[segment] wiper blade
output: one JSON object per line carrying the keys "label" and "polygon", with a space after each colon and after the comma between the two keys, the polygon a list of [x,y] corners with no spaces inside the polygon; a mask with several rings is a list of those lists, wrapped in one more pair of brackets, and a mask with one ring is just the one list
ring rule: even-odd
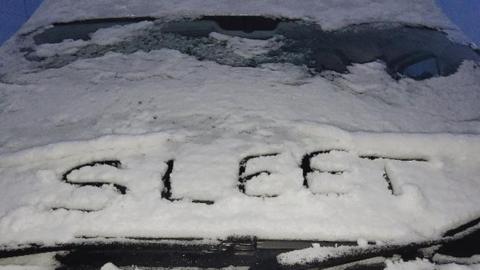
{"label": "wiper blade", "polygon": [[270,269],[280,267],[275,259],[278,254],[289,251],[311,247],[315,242],[326,246],[347,245],[356,245],[356,242],[303,241],[297,240],[266,240],[249,237],[241,238],[231,238],[224,240],[182,239],[132,238],[95,238],[83,237],[73,243],[50,246],[32,245],[11,249],[0,248],[0,258],[51,252],[58,252],[55,258],[63,268],[57,269],[97,269],[107,262],[111,262],[118,266],[136,265],[147,267],[226,267],[231,265],[252,267],[269,265]]}
{"label": "wiper blade", "polygon": [[[422,250],[438,246],[436,253],[449,255],[456,257],[470,257],[480,253],[480,246],[477,244],[480,243],[480,218],[478,218],[447,231],[441,239],[429,241],[399,245],[374,246],[362,247],[357,246],[346,248],[342,246],[340,252],[333,252],[326,256],[311,260],[306,262],[299,258],[300,263],[292,263],[279,267],[283,269],[308,269],[316,267],[324,268],[358,262],[378,257],[388,258],[397,255],[401,256],[404,260],[414,259],[418,257],[424,257]],[[281,254],[277,257],[277,261],[285,260],[286,254]]]}
{"label": "wiper blade", "polygon": [[[466,250],[480,255],[480,248],[475,246],[480,240],[480,218],[447,231],[442,238],[438,240],[396,245],[374,245],[370,243],[365,247],[358,246],[356,242],[336,241],[265,240],[252,237],[238,238],[230,238],[225,240],[145,238],[131,237],[117,238],[79,237],[74,243],[49,246],[34,244],[14,248],[0,247],[0,258],[52,252],[58,252],[55,259],[66,269],[97,269],[107,262],[112,262],[118,266],[135,265],[149,267],[226,267],[231,265],[242,266],[248,266],[252,269],[306,269],[318,267],[322,268],[342,265],[368,262],[375,258],[387,258],[398,255],[405,259],[413,259],[417,257],[424,257],[422,249],[441,246],[438,252],[448,255],[461,256],[469,253],[456,253],[451,251]],[[314,246],[329,247],[333,251],[331,255],[318,259],[295,264],[286,265],[279,263],[278,257],[288,252],[297,252]],[[372,260],[377,265],[379,260]]]}

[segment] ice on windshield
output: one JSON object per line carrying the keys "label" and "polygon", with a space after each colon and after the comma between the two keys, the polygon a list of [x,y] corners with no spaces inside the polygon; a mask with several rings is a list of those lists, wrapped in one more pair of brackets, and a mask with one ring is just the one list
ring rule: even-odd
{"label": "ice on windshield", "polygon": [[[37,45],[25,57],[43,68],[58,68],[80,59],[99,57],[112,52],[128,54],[138,51],[147,52],[164,48],[173,49],[195,57],[200,60],[207,60],[230,66],[253,67],[273,63],[288,63],[304,67],[315,73],[326,71],[345,73],[352,64],[382,61],[387,65],[386,71],[396,79],[405,76],[420,80],[436,76],[445,76],[454,73],[464,60],[480,61],[480,56],[467,46],[453,43],[443,33],[431,29],[410,27],[392,24],[377,24],[353,26],[334,31],[326,32],[316,25],[297,21],[264,19],[263,25],[267,25],[272,28],[247,30],[248,22],[257,18],[232,17],[232,22],[244,22],[239,29],[229,29],[230,25],[222,25],[222,17],[208,17],[198,20],[184,20],[168,22],[158,22],[147,21],[131,23],[122,22],[112,26],[113,22],[106,21],[101,23],[77,22],[53,26],[34,36]],[[57,32],[64,36],[64,40],[59,42]]]}
{"label": "ice on windshield", "polygon": [[87,41],[76,39],[68,39],[58,43],[46,43],[38,45],[32,54],[26,55],[28,59],[39,61],[42,68],[58,68],[79,59],[98,57],[113,52],[128,54],[138,51],[143,51],[147,52],[164,48],[174,49],[186,54],[193,55],[199,59],[215,61],[221,64],[233,66],[255,66],[265,62],[275,62],[267,54],[272,51],[278,51],[282,44],[281,36],[275,37],[265,40],[259,40],[230,36],[223,34],[212,32],[205,36],[189,36],[162,31],[162,25],[149,22],[140,22],[129,25],[100,29],[92,33]]}

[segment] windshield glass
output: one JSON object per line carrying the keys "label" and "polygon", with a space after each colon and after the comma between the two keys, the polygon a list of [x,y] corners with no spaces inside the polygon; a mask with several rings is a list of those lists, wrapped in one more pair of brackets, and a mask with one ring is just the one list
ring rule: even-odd
{"label": "windshield glass", "polygon": [[344,73],[348,72],[347,67],[355,63],[366,63],[380,60],[386,63],[388,73],[397,80],[404,76],[419,80],[437,76],[446,76],[455,72],[464,60],[480,61],[479,55],[469,47],[450,41],[444,33],[432,29],[394,24],[368,24],[356,25],[334,31],[323,31],[320,26],[302,21],[271,19],[260,17],[236,17],[216,16],[165,22],[155,21],[151,18],[108,19],[57,24],[33,36],[37,46],[26,55],[27,59],[38,62],[42,68],[54,68],[61,67],[80,58],[90,58],[104,55],[109,52],[129,54],[138,51],[150,51],[164,48],[177,50],[201,60],[210,60],[221,64],[240,67],[255,67],[263,64],[276,63],[288,63],[307,67],[313,74],[328,71]]}

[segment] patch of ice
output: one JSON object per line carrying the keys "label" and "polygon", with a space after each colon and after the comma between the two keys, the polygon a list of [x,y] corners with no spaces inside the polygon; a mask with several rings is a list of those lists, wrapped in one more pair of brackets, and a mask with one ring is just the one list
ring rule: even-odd
{"label": "patch of ice", "polygon": [[234,37],[214,32],[211,32],[209,36],[215,39],[226,42],[227,44],[226,48],[234,50],[233,52],[244,58],[251,58],[258,55],[265,54],[272,50],[279,49],[282,45],[281,39],[280,41],[278,37],[271,38],[266,40],[260,40],[250,39],[238,37]]}
{"label": "patch of ice", "polygon": [[107,28],[100,29],[95,32],[91,35],[91,40],[94,44],[103,45],[108,45],[120,42],[128,38],[133,38],[138,35],[141,35],[142,31],[149,27],[153,26],[153,22],[144,21],[142,22],[134,23],[121,26],[115,26]]}
{"label": "patch of ice", "polygon": [[64,40],[64,41],[60,43],[50,44],[43,44],[36,47],[36,51],[35,52],[38,57],[51,57],[57,55],[62,55],[73,54],[77,52],[80,48],[88,44],[89,44],[89,42],[81,40]]}

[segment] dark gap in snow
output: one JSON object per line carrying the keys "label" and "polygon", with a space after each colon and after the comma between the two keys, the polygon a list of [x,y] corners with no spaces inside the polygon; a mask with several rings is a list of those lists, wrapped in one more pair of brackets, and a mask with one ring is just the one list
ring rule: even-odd
{"label": "dark gap in snow", "polygon": [[121,164],[122,163],[118,160],[103,160],[99,161],[94,161],[80,165],[74,167],[69,170],[63,174],[62,179],[66,180],[68,175],[68,173],[69,175],[72,171],[77,170],[83,167],[89,166],[91,167],[97,165],[106,165],[111,166],[116,168],[120,168]]}
{"label": "dark gap in snow", "polygon": [[196,203],[209,205],[213,205],[215,202],[211,200],[192,200],[192,203]]}
{"label": "dark gap in snow", "polygon": [[72,211],[76,211],[88,213],[96,211],[98,211],[99,210],[85,209],[80,209],[68,207],[53,207],[49,209],[53,211],[63,210]]}
{"label": "dark gap in snow", "polygon": [[343,171],[325,171],[315,170],[320,172],[323,173],[328,173],[332,175],[341,175],[345,172]]}
{"label": "dark gap in snow", "polygon": [[242,177],[242,182],[245,182],[249,180],[262,174],[271,175],[271,172],[264,170],[266,171],[260,171],[256,173],[251,174],[244,177]]}
{"label": "dark gap in snow", "polygon": [[65,172],[62,176],[61,180],[69,184],[79,186],[90,186],[101,187],[105,185],[111,185],[122,195],[126,194],[127,188],[126,186],[121,185],[113,183],[96,181],[80,182],[74,182],[69,180],[68,177],[69,174],[76,170],[78,170],[84,167],[91,167],[99,165],[103,165],[110,166],[120,169],[122,163],[118,160],[102,160],[100,161],[94,161],[80,165],[76,166]]}
{"label": "dark gap in snow", "polygon": [[424,162],[428,162],[428,159],[422,158],[406,158],[392,157],[377,155],[360,155],[359,157],[363,159],[375,160],[380,159],[392,160],[399,161],[405,161],[410,162],[408,161]]}
{"label": "dark gap in snow", "polygon": [[281,20],[266,17],[258,16],[204,16],[199,20],[204,20],[216,22],[218,26],[225,30],[236,31],[242,31],[248,33],[255,31],[271,31],[276,29],[278,25]]}
{"label": "dark gap in snow", "polygon": [[165,173],[162,178],[163,186],[162,192],[161,193],[161,197],[170,201],[172,201],[171,195],[172,197],[171,186],[171,174],[173,170],[174,164],[174,160],[172,159],[166,162],[167,166],[167,169]]}
{"label": "dark gap in snow", "polygon": [[266,198],[275,198],[279,196],[277,195],[264,195],[266,194],[262,195],[248,195],[248,194],[246,195],[251,197]]}
{"label": "dark gap in snow", "polygon": [[[88,236],[82,235],[84,236],[75,236],[75,239],[86,240],[90,240],[94,239],[99,242],[103,241],[101,240],[110,239],[108,240],[112,239],[116,239],[116,237],[108,236],[102,236],[104,237],[96,236]],[[127,239],[126,237],[125,239]]]}
{"label": "dark gap in snow", "polygon": [[[213,205],[215,202],[216,201],[208,200],[204,200],[192,199],[194,200],[190,200],[192,204],[193,203],[198,204]],[[172,202],[180,201],[184,201],[186,199],[182,198],[172,198],[168,200]]]}
{"label": "dark gap in snow", "polygon": [[334,151],[346,152],[346,150],[340,149],[327,149],[329,150],[324,150],[316,151],[305,154],[302,158],[301,164],[300,166],[302,170],[303,174],[303,185],[305,188],[309,188],[308,178],[308,174],[317,171],[321,173],[328,173],[334,175],[340,175],[344,173],[344,171],[322,171],[315,168],[312,168],[311,163],[311,159],[321,154],[328,154]]}
{"label": "dark gap in snow", "polygon": [[125,237],[125,239],[128,239],[142,241],[172,241],[181,242],[186,245],[191,244],[199,244],[196,242],[201,241],[205,239],[200,238],[168,238],[148,237]]}

